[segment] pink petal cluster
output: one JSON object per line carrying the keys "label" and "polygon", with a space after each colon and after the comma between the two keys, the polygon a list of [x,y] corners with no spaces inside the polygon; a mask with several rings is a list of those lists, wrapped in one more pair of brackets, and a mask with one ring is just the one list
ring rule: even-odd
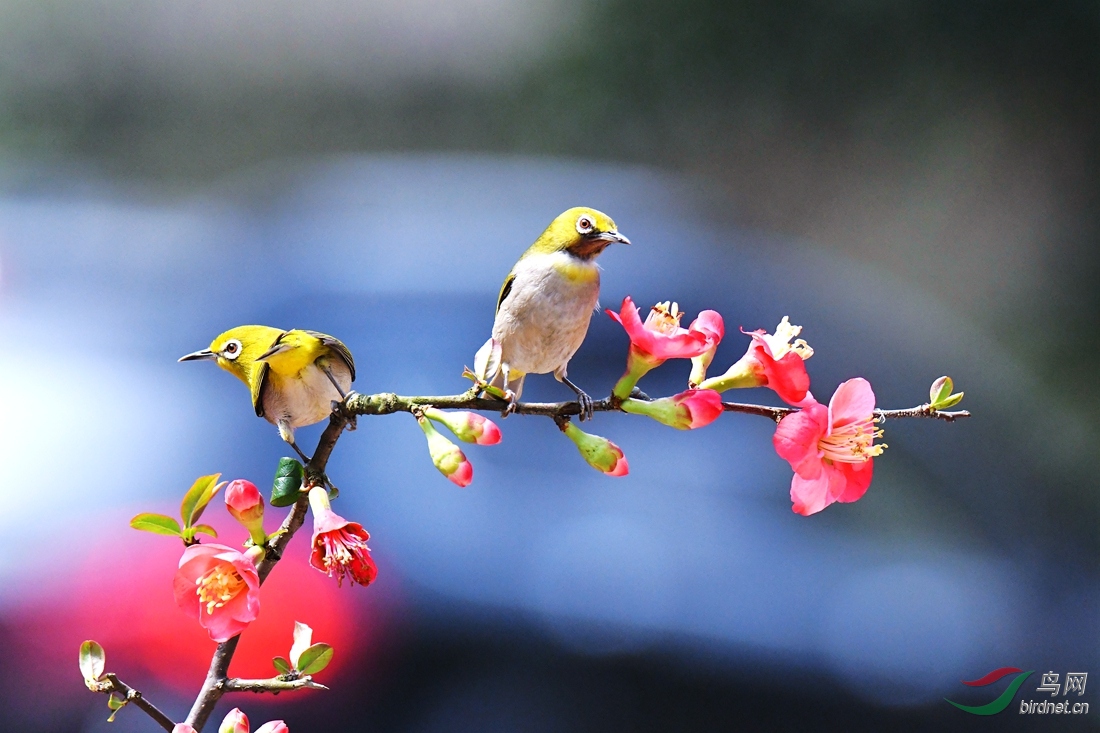
{"label": "pink petal cluster", "polygon": [[791,325],[786,315],[776,328],[775,334],[769,334],[762,328],[747,334],[752,340],[744,356],[721,376],[705,380],[698,386],[723,391],[727,389],[763,386],[770,388],[782,399],[789,404],[798,405],[805,399],[811,383],[804,362],[813,355],[813,350],[803,339],[795,339],[802,327]]}
{"label": "pink petal cluster", "polygon": [[313,487],[308,496],[313,513],[314,527],[311,543],[310,564],[318,570],[336,578],[339,586],[346,575],[354,582],[366,587],[377,577],[377,569],[367,545],[370,535],[359,523],[350,522],[331,510],[326,491],[323,487]]}
{"label": "pink petal cluster", "polygon": [[197,733],[191,725],[184,723],[174,725],[172,733]]}
{"label": "pink petal cluster", "polygon": [[873,472],[873,457],[881,454],[886,445],[872,443],[882,433],[874,424],[875,395],[866,379],[856,378],[842,383],[833,395],[827,408],[808,395],[801,409],[782,418],[773,437],[773,443],[779,456],[789,462],[794,472],[790,491],[794,512],[804,515],[814,514],[834,502],[853,502],[862,497],[869,487]]}
{"label": "pink petal cluster", "polygon": [[[250,733],[248,717],[238,708],[234,708],[225,717],[219,727],[218,733]],[[282,720],[266,722],[255,733],[288,733],[289,729]]]}
{"label": "pink petal cluster", "polygon": [[712,389],[690,389],[673,396],[647,401],[632,399],[625,400],[621,406],[625,412],[645,415],[673,428],[684,430],[699,428],[710,424],[720,417],[724,410],[721,396]]}
{"label": "pink petal cluster", "polygon": [[259,578],[252,559],[232,548],[216,544],[198,544],[187,548],[181,557],[174,581],[174,592],[177,605],[185,611],[195,616],[214,641],[223,642],[242,632],[259,615]]}
{"label": "pink petal cluster", "polygon": [[[614,386],[613,395],[621,399],[628,397],[639,379],[649,371],[671,358],[700,359],[708,363],[724,334],[724,323],[719,313],[709,310],[702,311],[686,330],[678,325],[683,314],[676,303],[658,303],[651,310],[644,323],[640,319],[639,311],[630,297],[625,297],[619,313],[607,311],[609,316],[624,327],[631,341],[627,362],[627,371]],[[701,362],[693,367],[693,375],[703,366]]]}
{"label": "pink petal cluster", "polygon": [[644,323],[640,319],[639,311],[629,296],[624,299],[619,313],[608,309],[607,315],[623,326],[631,341],[631,352],[641,359],[655,366],[670,358],[694,358],[715,347],[725,332],[721,316],[716,311],[703,311],[687,330],[678,325],[683,314],[676,303],[659,303],[652,308]]}

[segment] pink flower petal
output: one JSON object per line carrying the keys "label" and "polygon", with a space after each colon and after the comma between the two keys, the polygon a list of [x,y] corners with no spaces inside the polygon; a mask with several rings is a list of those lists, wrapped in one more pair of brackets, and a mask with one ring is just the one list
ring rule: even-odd
{"label": "pink flower petal", "polygon": [[829,422],[835,428],[866,419],[873,413],[875,406],[875,395],[868,381],[862,378],[853,378],[842,383],[836,390],[829,403]]}
{"label": "pink flower petal", "polygon": [[836,465],[837,470],[844,476],[845,484],[839,492],[834,492],[835,501],[847,503],[857,501],[865,494],[871,482],[873,474],[873,458],[865,462],[859,463],[842,463]]}
{"label": "pink flower petal", "polygon": [[792,477],[790,493],[793,511],[804,516],[808,516],[821,511],[833,501],[828,494],[830,481],[828,473],[823,471],[816,479],[806,479],[796,474]]}
{"label": "pink flower petal", "polygon": [[808,477],[817,473],[812,464],[820,463],[820,452],[818,444],[827,431],[827,409],[822,405],[815,403],[798,411],[787,415],[781,419],[773,436],[773,444],[778,455],[789,463],[793,470]]}

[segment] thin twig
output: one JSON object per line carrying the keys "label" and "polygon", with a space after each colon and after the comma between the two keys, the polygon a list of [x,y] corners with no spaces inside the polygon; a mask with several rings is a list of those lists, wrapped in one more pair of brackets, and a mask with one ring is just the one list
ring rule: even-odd
{"label": "thin twig", "polygon": [[122,695],[128,704],[133,704],[144,712],[163,728],[171,733],[175,725],[171,719],[143,696],[141,692],[123,683],[114,673],[108,673],[103,676],[105,681],[97,684],[97,691],[108,694],[116,692]]}
{"label": "thin twig", "polygon": [[268,693],[278,694],[278,692],[301,689],[309,689],[328,690],[329,688],[316,682],[315,683],[309,675],[295,680],[284,680],[276,678],[264,679],[243,679],[235,678],[227,680],[224,685],[224,692],[239,692]]}

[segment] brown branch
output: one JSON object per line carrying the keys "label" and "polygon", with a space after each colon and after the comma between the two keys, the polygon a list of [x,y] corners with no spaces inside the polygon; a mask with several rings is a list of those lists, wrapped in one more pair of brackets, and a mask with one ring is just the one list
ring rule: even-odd
{"label": "brown branch", "polygon": [[124,697],[127,704],[132,704],[142,710],[160,726],[171,733],[175,725],[171,719],[143,696],[141,692],[123,683],[114,673],[106,673],[102,682],[94,683],[95,691],[107,694],[117,692]]}

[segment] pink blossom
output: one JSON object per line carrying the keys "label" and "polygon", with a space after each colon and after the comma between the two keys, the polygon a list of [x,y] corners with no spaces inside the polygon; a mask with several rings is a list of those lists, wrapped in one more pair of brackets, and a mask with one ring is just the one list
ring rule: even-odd
{"label": "pink blossom", "polygon": [[646,415],[668,426],[683,430],[699,428],[708,425],[717,419],[724,411],[721,396],[712,389],[690,389],[674,396],[647,401],[634,399],[625,399],[621,406],[623,410],[629,413]]}
{"label": "pink blossom", "polygon": [[790,491],[794,512],[804,515],[814,514],[834,502],[854,502],[864,495],[872,479],[874,457],[880,455],[886,446],[872,442],[883,433],[874,426],[875,395],[866,379],[855,378],[842,383],[833,395],[827,408],[808,394],[801,410],[789,414],[782,418],[773,437],[773,443],[779,456],[789,462],[794,472]]}
{"label": "pink blossom", "polygon": [[796,339],[802,328],[791,324],[785,315],[773,335],[761,329],[748,333],[752,340],[744,356],[722,375],[705,380],[698,385],[702,388],[714,389],[720,392],[733,388],[765,386],[776,392],[779,397],[789,404],[798,405],[805,399],[810,385],[810,380],[805,368],[804,361],[813,355],[813,350],[803,339]]}
{"label": "pink blossom", "polygon": [[609,310],[607,315],[623,326],[631,341],[628,357],[627,371],[615,386],[613,393],[617,397],[626,398],[640,378],[647,372],[671,358],[695,358],[714,351],[724,334],[724,327],[721,316],[716,311],[703,311],[687,330],[678,325],[683,314],[676,303],[659,303],[652,308],[644,323],[640,319],[639,311],[630,297],[625,297],[619,313]]}
{"label": "pink blossom", "polygon": [[345,576],[349,576],[354,582],[364,586],[368,585],[377,577],[377,568],[371,556],[367,543],[370,536],[359,523],[348,521],[331,510],[326,490],[322,487],[315,487],[309,491],[309,500],[314,520],[314,530],[311,542],[310,564],[318,570],[336,578],[340,586]]}
{"label": "pink blossom", "polygon": [[175,724],[172,733],[197,733],[194,728],[190,725],[185,723]]}
{"label": "pink blossom", "polygon": [[259,578],[252,559],[232,548],[216,544],[198,544],[187,548],[181,557],[174,581],[174,592],[177,605],[187,612],[196,616],[200,624],[215,642],[224,642],[242,632],[259,614]]}

